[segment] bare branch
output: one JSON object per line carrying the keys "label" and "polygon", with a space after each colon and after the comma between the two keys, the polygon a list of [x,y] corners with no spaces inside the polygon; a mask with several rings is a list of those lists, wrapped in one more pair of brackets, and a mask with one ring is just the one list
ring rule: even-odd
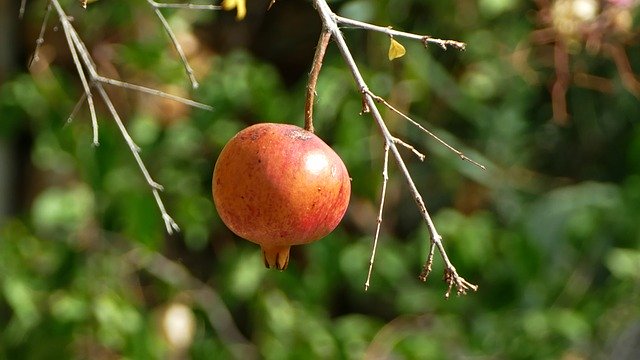
{"label": "bare branch", "polygon": [[80,98],[76,103],[76,104],[67,119],[65,126],[69,125],[71,123],[83,104],[87,97],[87,93],[85,92],[84,91]]}
{"label": "bare branch", "polygon": [[393,137],[393,141],[396,143],[401,145],[410,150],[418,157],[420,161],[424,161],[424,160],[426,156],[420,152],[413,146],[396,137]]}
{"label": "bare branch", "polygon": [[377,221],[375,234],[373,242],[367,277],[365,283],[365,291],[367,291],[370,285],[370,280],[375,259],[376,252],[382,221],[382,217],[385,199],[388,180],[388,168],[389,148],[389,144],[385,143],[384,153],[383,174],[383,181],[381,193],[381,197],[378,216],[376,221]]}
{"label": "bare branch", "polygon": [[434,38],[427,35],[422,35],[401,31],[394,30],[390,27],[385,27],[374,25],[356,20],[335,15],[334,14],[335,21],[339,24],[343,24],[352,27],[372,31],[380,32],[386,34],[391,37],[397,36],[414,40],[417,40],[423,43],[425,47],[430,43],[439,45],[442,49],[446,50],[449,46],[459,50],[465,50],[467,44],[457,41]]}
{"label": "bare branch", "polygon": [[210,5],[186,3],[160,3],[153,1],[149,1],[154,5],[151,5],[155,8],[168,8],[175,9],[198,10],[208,10],[213,11],[220,10],[223,8],[218,5]]}
{"label": "bare branch", "polygon": [[196,89],[199,85],[195,77],[193,70],[189,64],[183,49],[176,37],[167,20],[159,9],[158,3],[152,0],[147,0],[147,1],[154,11],[156,15],[162,24],[171,41],[179,55],[188,77],[191,83],[192,88]]}
{"label": "bare branch", "polygon": [[[34,63],[39,61],[39,51],[41,47],[44,42],[44,36],[51,11],[52,7],[50,1],[47,6],[41,27],[39,35],[36,41],[36,46],[32,57],[28,65],[29,69]],[[22,17],[24,9],[25,8],[21,8],[21,17]],[[26,0],[20,5],[24,6],[26,4]]]}
{"label": "bare branch", "polygon": [[209,111],[213,111],[213,107],[205,104],[181,97],[175,95],[169,94],[159,90],[143,86],[108,78],[95,74],[95,81],[131,90],[133,90],[169,99],[194,107]]}
{"label": "bare branch", "polygon": [[457,295],[466,295],[468,290],[473,290],[474,292],[478,290],[478,286],[471,283],[466,280],[458,275],[454,266],[445,268],[444,280],[448,285],[448,289],[445,294],[445,298],[449,298],[452,288],[455,287]]}
{"label": "bare branch", "polygon": [[211,110],[210,106],[142,86],[103,77],[98,74],[94,63],[85,45],[70,22],[58,0],[51,0],[50,4],[54,7],[62,24],[68,44],[71,53],[84,89],[84,94],[74,109],[68,120],[72,119],[80,105],[86,98],[91,112],[94,134],[94,144],[97,144],[98,129],[92,97],[90,83],[95,88],[106,105],[136,161],[140,170],[151,189],[168,233],[171,234],[175,231],[179,231],[179,227],[167,212],[160,196],[163,187],[153,180],[140,155],[140,149],[131,137],[110,98],[104,88],[103,84],[113,85],[171,99],[192,106],[204,109]]}
{"label": "bare branch", "polygon": [[313,108],[315,99],[317,82],[320,70],[321,69],[327,46],[331,36],[331,33],[323,29],[320,35],[314,56],[314,57],[307,87],[305,106],[305,125],[304,127],[307,131],[314,132],[313,119]]}
{"label": "bare branch", "polygon": [[367,90],[370,96],[374,98],[375,101],[382,103],[388,108],[411,123],[430,136],[447,148],[451,151],[458,155],[462,160],[467,161],[480,168],[486,170],[485,166],[471,159],[465,155],[460,151],[453,147],[429,130],[425,128],[420,124],[399,110],[394,107],[389,103],[381,97],[374,94],[369,90]]}
{"label": "bare branch", "polygon": [[420,275],[419,274],[419,279],[425,283],[427,279],[432,270],[432,267],[435,249],[435,242],[431,241],[430,243],[428,255],[423,267],[423,269]]}
{"label": "bare branch", "polygon": [[[314,0],[314,4],[322,20],[324,28],[331,32],[340,52],[350,71],[358,88],[363,96],[363,111],[371,113],[372,116],[379,128],[385,141],[394,157],[395,161],[404,177],[420,213],[425,221],[430,235],[431,244],[437,248],[445,264],[445,281],[451,286],[456,286],[458,293],[465,293],[467,289],[475,289],[475,285],[469,283],[458,275],[453,265],[449,259],[443,246],[441,241],[442,237],[439,234],[431,217],[426,208],[425,204],[399,151],[376,105],[376,99],[369,89],[352,55],[338,26],[338,21],[339,17],[335,15],[329,7],[325,0]],[[403,34],[394,34],[397,36],[403,36]]]}
{"label": "bare branch", "polygon": [[96,113],[93,100],[92,94],[83,69],[78,56],[77,52],[70,34],[71,33],[70,26],[71,26],[69,22],[62,22],[65,35],[68,45],[70,51],[79,76],[84,89],[84,97],[88,104],[92,123],[93,135],[93,146],[99,146],[98,133],[98,126]]}
{"label": "bare branch", "polygon": [[139,154],[140,150],[138,146],[134,142],[128,133],[114,106],[103,87],[101,84],[97,83],[96,88],[107,106],[122,135],[130,149],[137,163],[140,170],[151,188],[158,207],[161,213],[168,234],[172,234],[174,230],[179,232],[179,228],[175,222],[166,211],[159,193],[159,191],[163,190],[163,187],[152,179],[146,167]]}

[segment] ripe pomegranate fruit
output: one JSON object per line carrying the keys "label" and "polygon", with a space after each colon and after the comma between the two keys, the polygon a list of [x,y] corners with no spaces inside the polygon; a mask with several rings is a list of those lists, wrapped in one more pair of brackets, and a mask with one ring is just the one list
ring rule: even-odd
{"label": "ripe pomegranate fruit", "polygon": [[261,246],[267,268],[285,269],[288,263],[290,246],[313,242],[329,234],[340,222],[347,208],[350,195],[350,180],[346,167],[338,155],[315,134],[293,125],[269,123],[261,123],[246,128],[235,135],[224,147],[216,163],[213,174],[212,189],[215,206],[223,222],[237,235]]}

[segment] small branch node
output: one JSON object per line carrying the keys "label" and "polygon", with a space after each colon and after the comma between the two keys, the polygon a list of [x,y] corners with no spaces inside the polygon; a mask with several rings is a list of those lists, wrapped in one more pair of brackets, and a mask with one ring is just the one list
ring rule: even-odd
{"label": "small branch node", "polygon": [[444,280],[448,285],[448,289],[445,294],[445,298],[450,298],[451,290],[455,287],[457,296],[466,295],[468,290],[478,291],[478,286],[471,283],[466,280],[462,277],[457,274],[455,267],[451,266],[445,269]]}
{"label": "small branch node", "polygon": [[164,191],[164,187],[160,184],[152,180],[148,182],[151,187],[160,191]]}
{"label": "small branch node", "polygon": [[360,115],[366,114],[371,112],[371,109],[368,103],[367,102],[366,96],[363,96],[362,101],[362,106],[361,108]]}
{"label": "small branch node", "polygon": [[393,137],[393,142],[397,144],[399,144],[410,150],[418,157],[420,161],[425,161],[423,160],[427,157],[425,155],[420,152],[413,146],[396,137]]}
{"label": "small branch node", "polygon": [[164,223],[165,221],[165,226],[168,234],[172,235],[174,231],[179,233],[180,229],[176,222],[166,213],[165,212],[162,216]]}

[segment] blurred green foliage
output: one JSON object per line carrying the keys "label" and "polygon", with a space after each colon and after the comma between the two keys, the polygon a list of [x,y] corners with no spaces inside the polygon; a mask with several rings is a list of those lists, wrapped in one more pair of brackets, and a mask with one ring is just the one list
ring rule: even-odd
{"label": "blurred green foliage", "polygon": [[[144,2],[95,2],[84,12],[73,2],[64,2],[104,74],[186,95],[214,107],[212,112],[189,109],[166,100],[108,88],[154,179],[165,186],[162,199],[183,231],[167,237],[153,197],[112,120],[99,104],[100,147],[91,147],[91,125],[85,108],[67,126],[65,122],[82,90],[60,31],[46,33],[41,64],[10,76],[0,87],[0,138],[23,151],[16,213],[0,221],[0,359],[86,358],[194,358],[336,359],[387,358],[417,359],[472,358],[539,359],[636,358],[640,338],[640,230],[640,104],[624,84],[619,67],[604,53],[571,48],[572,70],[600,75],[612,86],[609,92],[571,85],[565,95],[571,117],[565,125],[554,121],[550,91],[555,74],[551,45],[533,41],[535,32],[550,24],[541,23],[533,3],[520,0],[422,2],[413,0],[333,1],[330,5],[343,15],[412,32],[467,42],[466,53],[401,40],[408,54],[392,63],[387,60],[388,37],[347,28],[343,30],[371,89],[488,168],[484,172],[463,161],[390,111],[381,109],[392,132],[428,155],[423,164],[408,151],[403,153],[459,273],[479,287],[479,292],[446,300],[440,258],[426,284],[417,279],[428,250],[428,233],[397,169],[392,165],[378,255],[369,292],[363,292],[382,181],[383,145],[371,118],[361,113],[361,99],[335,47],[330,46],[317,88],[315,129],[344,159],[354,183],[351,204],[343,225],[322,241],[293,249],[291,264],[285,272],[265,271],[258,247],[234,236],[221,222],[210,198],[210,179],[216,156],[230,137],[248,124],[265,121],[302,124],[306,77],[264,59],[311,59],[312,53],[299,55],[317,42],[312,36],[303,45],[284,36],[272,38],[270,55],[253,51],[266,46],[252,42],[267,21],[291,24],[293,18],[318,21],[310,3],[303,12],[280,0],[266,13],[266,3],[250,2],[246,21],[236,23],[233,13],[166,11],[196,70],[202,87],[189,93],[182,67],[153,13]],[[189,306],[195,331],[187,346],[176,343],[163,325],[168,305],[177,303]],[[22,36],[9,46],[32,48],[42,16],[42,2],[30,2]],[[633,69],[640,71],[640,47],[622,42]],[[629,37],[637,36],[636,9],[631,7]],[[223,47],[210,38],[221,39],[229,39]],[[18,139],[28,139],[28,146],[19,147]]]}

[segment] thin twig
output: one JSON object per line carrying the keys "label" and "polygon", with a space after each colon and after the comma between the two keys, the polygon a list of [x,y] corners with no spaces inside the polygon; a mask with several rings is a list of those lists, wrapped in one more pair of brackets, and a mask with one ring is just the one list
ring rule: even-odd
{"label": "thin twig", "polygon": [[83,104],[87,97],[87,93],[83,92],[80,98],[76,103],[76,104],[67,119],[65,126],[69,125],[71,123]]}
{"label": "thin twig", "polygon": [[152,179],[141,158],[139,153],[140,149],[133,141],[123,124],[114,106],[103,87],[101,84],[97,83],[96,88],[101,96],[120,130],[136,161],[140,170],[151,188],[158,207],[164,220],[167,233],[172,234],[174,230],[179,231],[179,227],[166,211],[159,192],[163,187]]}
{"label": "thin twig", "polygon": [[193,70],[189,64],[183,49],[176,37],[167,20],[158,7],[158,3],[152,0],[147,0],[147,1],[154,11],[156,15],[162,24],[165,31],[168,35],[170,37],[171,41],[179,55],[184,68],[191,83],[193,89],[198,88],[199,84],[196,79]]}
{"label": "thin twig", "polygon": [[410,150],[418,157],[420,161],[424,161],[424,160],[426,156],[420,152],[413,146],[394,136],[393,141],[396,143],[401,145]]}
{"label": "thin twig", "polygon": [[155,89],[122,81],[110,78],[107,78],[96,74],[95,81],[131,90],[133,90],[169,99],[194,107],[209,111],[213,110],[212,106],[204,104],[188,99],[174,95],[166,93],[162,91]]}
{"label": "thin twig", "polygon": [[89,84],[87,81],[86,77],[78,56],[77,52],[70,34],[71,33],[70,26],[71,26],[69,22],[62,22],[63,28],[68,45],[70,51],[80,79],[84,89],[84,96],[86,99],[89,107],[92,124],[93,136],[93,146],[99,146],[98,133],[98,127],[97,118],[92,95]]}
{"label": "thin twig", "polygon": [[467,161],[480,168],[486,170],[485,166],[473,160],[468,157],[463,153],[450,145],[445,141],[440,138],[432,132],[424,127],[420,124],[402,112],[394,107],[383,98],[374,94],[369,90],[367,89],[370,96],[376,101],[383,104],[388,108],[411,123],[430,136],[447,148],[451,151],[458,155],[462,160]]}
{"label": "thin twig", "polygon": [[21,0],[20,6],[19,9],[19,19],[23,19],[25,13],[26,5],[27,0]]}
{"label": "thin twig", "polygon": [[[314,4],[322,20],[324,27],[330,31],[343,58],[351,72],[355,82],[360,90],[364,100],[364,110],[370,112],[381,132],[386,144],[388,144],[399,168],[405,179],[416,204],[421,214],[427,225],[430,235],[430,241],[437,247],[445,265],[445,281],[451,286],[456,286],[459,294],[466,293],[468,289],[477,290],[476,286],[469,283],[458,275],[453,265],[449,259],[442,244],[442,238],[439,234],[420,194],[393,139],[376,105],[376,101],[369,90],[367,85],[354,59],[338,26],[337,17],[329,7],[325,0],[314,0]],[[396,36],[403,36],[400,33]]]}
{"label": "thin twig", "polygon": [[[179,231],[179,227],[167,212],[160,196],[162,186],[153,180],[140,155],[140,149],[131,137],[110,98],[104,88],[103,84],[108,84],[151,94],[167,98],[204,109],[211,110],[209,106],[149,88],[103,77],[97,74],[95,65],[84,43],[70,22],[58,0],[50,0],[57,13],[69,42],[69,49],[72,55],[85,90],[84,95],[90,104],[92,99],[89,84],[93,85],[106,105],[110,113],[135,159],[138,166],[149,186],[159,209],[167,231],[170,235],[175,231]],[[97,122],[94,128],[94,141],[97,141]],[[85,68],[88,74],[88,80],[86,77]],[[79,103],[84,103],[82,98]]]}
{"label": "thin twig", "polygon": [[401,31],[394,30],[390,27],[385,27],[374,25],[356,20],[335,15],[334,14],[335,21],[340,24],[342,24],[356,28],[360,28],[366,30],[380,32],[386,34],[391,37],[396,36],[420,41],[426,46],[430,43],[439,45],[442,49],[446,50],[449,46],[459,50],[465,50],[466,44],[458,41],[434,38],[427,35],[422,35]]}
{"label": "thin twig", "polygon": [[307,86],[305,106],[305,128],[307,131],[314,132],[313,119],[313,110],[316,92],[316,87],[318,78],[329,41],[331,37],[331,33],[327,31],[323,28],[319,37],[311,69]]}
{"label": "thin twig", "polygon": [[388,180],[388,168],[389,148],[389,144],[385,143],[384,153],[383,174],[383,180],[379,210],[378,214],[375,234],[373,242],[367,277],[365,283],[365,291],[367,291],[370,285],[370,280],[375,259],[379,237],[382,221],[382,217],[385,200],[386,196],[386,192]]}
{"label": "thin twig", "polygon": [[153,7],[158,8],[182,9],[191,10],[210,10],[212,11],[221,10],[223,6],[215,5],[210,5],[186,3],[159,3],[152,0]]}
{"label": "thin twig", "polygon": [[[36,41],[36,46],[32,57],[27,67],[30,68],[34,63],[39,61],[39,51],[41,47],[44,42],[44,36],[48,22],[52,7],[50,1],[47,6],[41,27],[39,35]],[[26,4],[26,0],[25,0],[22,5]],[[22,8],[21,11],[25,11]]]}
{"label": "thin twig", "polygon": [[430,242],[429,250],[428,254],[427,259],[424,264],[423,269],[420,275],[419,274],[419,279],[425,283],[427,279],[432,270],[432,267],[435,249],[435,244],[434,242]]}

